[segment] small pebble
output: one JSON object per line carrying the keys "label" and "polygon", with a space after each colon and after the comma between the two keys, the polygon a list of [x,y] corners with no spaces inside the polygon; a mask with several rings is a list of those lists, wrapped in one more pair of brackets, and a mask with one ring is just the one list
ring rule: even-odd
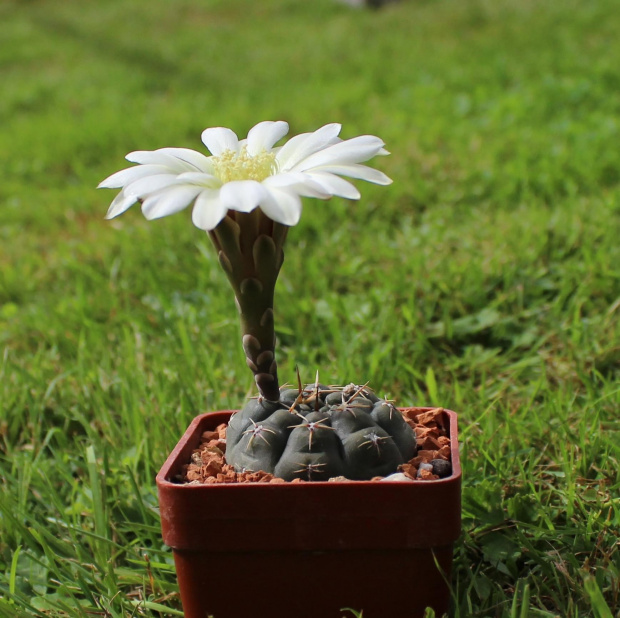
{"label": "small pebble", "polygon": [[449,477],[452,473],[452,469],[451,462],[447,461],[443,459],[435,459],[431,461],[432,472],[441,478]]}
{"label": "small pebble", "polygon": [[434,474],[433,470],[433,466],[429,463],[425,463],[423,462],[419,464],[419,466],[417,474],[417,478],[423,478],[423,471],[426,471],[431,473]]}
{"label": "small pebble", "polygon": [[403,473],[395,473],[381,479],[381,482],[386,481],[407,482],[411,482],[412,480]]}

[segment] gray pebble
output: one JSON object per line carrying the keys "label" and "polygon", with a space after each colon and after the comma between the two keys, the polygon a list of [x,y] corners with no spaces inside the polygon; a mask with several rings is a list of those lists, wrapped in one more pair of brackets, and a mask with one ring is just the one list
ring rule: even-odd
{"label": "gray pebble", "polygon": [[450,462],[442,459],[435,459],[431,462],[433,473],[442,478],[449,477],[452,473],[452,467]]}
{"label": "gray pebble", "polygon": [[419,468],[418,466],[417,478],[422,478],[422,476],[421,472],[424,470],[428,471],[434,474],[432,465],[428,463],[420,463]]}

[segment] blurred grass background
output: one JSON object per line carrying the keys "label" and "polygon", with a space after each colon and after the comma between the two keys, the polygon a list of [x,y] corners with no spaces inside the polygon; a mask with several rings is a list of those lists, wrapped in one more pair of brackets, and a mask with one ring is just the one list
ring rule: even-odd
{"label": "blurred grass background", "polygon": [[367,382],[403,405],[441,405],[459,411],[464,469],[464,535],[455,552],[454,601],[457,616],[616,616],[620,612],[619,501],[620,355],[620,11],[615,0],[408,0],[379,11],[353,10],[330,0],[86,1],[5,0],[0,6],[0,354],[0,616],[181,615],[171,557],[160,538],[153,476],[195,413],[240,406],[253,385],[239,342],[234,300],[205,235],[191,225],[188,213],[147,224],[137,209],[112,222],[102,220],[114,192],[94,190],[100,180],[124,166],[126,152],[175,145],[201,150],[200,131],[209,126],[229,126],[242,136],[260,119],[287,119],[294,134],[342,121],[344,138],[366,133],[382,136],[393,155],[376,164],[395,180],[390,188],[363,186],[360,202],[307,200],[301,223],[291,231],[276,300],[280,376],[292,382],[295,364],[309,381],[319,367],[323,382]]}

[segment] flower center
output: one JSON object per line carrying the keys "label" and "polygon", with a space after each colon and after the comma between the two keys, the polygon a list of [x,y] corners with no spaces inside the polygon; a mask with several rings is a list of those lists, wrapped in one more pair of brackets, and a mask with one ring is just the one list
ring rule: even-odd
{"label": "flower center", "polygon": [[223,183],[239,180],[255,180],[259,182],[272,175],[277,171],[276,157],[275,153],[271,152],[263,151],[253,156],[248,153],[245,145],[238,154],[228,149],[218,156],[212,158],[212,162],[215,174]]}

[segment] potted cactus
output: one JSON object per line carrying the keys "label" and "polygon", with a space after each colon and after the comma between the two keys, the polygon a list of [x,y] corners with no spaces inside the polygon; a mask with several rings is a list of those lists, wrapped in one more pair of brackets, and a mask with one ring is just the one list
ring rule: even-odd
{"label": "potted cactus", "polygon": [[[364,611],[364,618],[421,617],[427,605],[442,613],[448,606],[452,546],[460,531],[460,474],[455,413],[443,409],[401,408],[378,396],[365,384],[340,387],[315,383],[280,389],[275,355],[274,292],[288,230],[300,220],[302,197],[359,199],[359,192],[344,176],[386,185],[392,182],[383,172],[361,164],[375,156],[388,154],[378,136],[363,136],[342,141],[338,123],[294,137],[280,147],[275,146],[288,132],[287,122],[259,122],[242,141],[228,128],[209,128],[201,136],[212,156],[179,147],[129,153],[126,159],[138,164],[109,176],[99,187],[121,189],[109,208],[107,218],[116,217],[137,202],[148,219],[166,216],[191,205],[193,224],[209,233],[222,267],[232,287],[240,317],[242,345],[258,391],[240,411],[225,411],[200,415],[192,423],[157,476],[164,541],[173,548],[185,618],[259,616],[340,617],[345,606]],[[415,435],[416,422],[428,415],[440,441],[436,450],[417,450],[426,433]],[[204,483],[187,476],[191,462],[200,469]]]}

